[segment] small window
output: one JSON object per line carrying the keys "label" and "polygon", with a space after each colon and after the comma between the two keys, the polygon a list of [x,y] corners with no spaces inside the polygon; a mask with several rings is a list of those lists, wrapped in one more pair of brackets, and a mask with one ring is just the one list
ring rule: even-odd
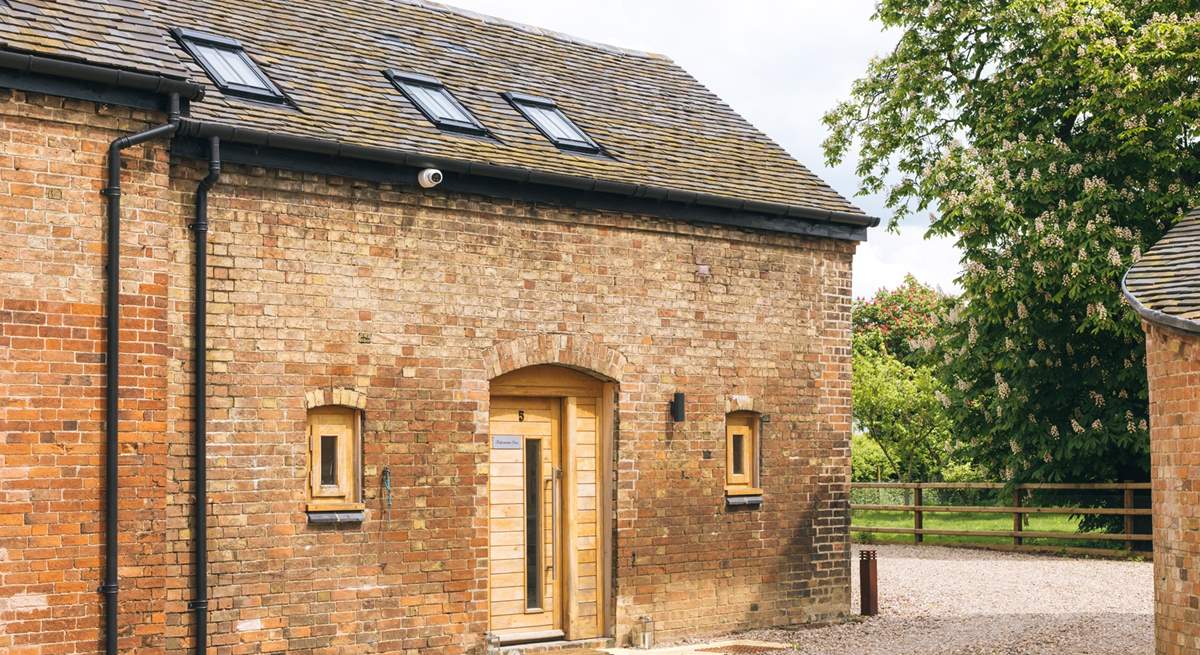
{"label": "small window", "polygon": [[360,415],[357,409],[340,406],[326,406],[309,410],[308,418],[310,469],[308,511],[342,511],[362,509],[359,492],[360,484]]}
{"label": "small window", "polygon": [[762,495],[762,491],[759,487],[759,416],[751,412],[735,412],[727,415],[726,426],[726,494],[732,496]]}
{"label": "small window", "polygon": [[485,136],[488,132],[483,126],[449,91],[442,83],[435,78],[419,74],[394,71],[385,71],[386,77],[436,126],[445,130]]}
{"label": "small window", "polygon": [[288,101],[284,94],[249,56],[237,40],[175,27],[172,33],[193,58],[197,61],[216,85],[226,94],[271,102],[282,103]]}
{"label": "small window", "polygon": [[530,121],[553,143],[560,148],[587,153],[601,153],[600,147],[559,109],[554,101],[549,99],[517,93],[505,93],[504,97]]}
{"label": "small window", "polygon": [[543,456],[541,439],[525,438],[525,509],[526,523],[525,540],[526,610],[540,609],[543,607],[542,554],[544,535],[542,524],[543,503],[542,492],[542,460]]}

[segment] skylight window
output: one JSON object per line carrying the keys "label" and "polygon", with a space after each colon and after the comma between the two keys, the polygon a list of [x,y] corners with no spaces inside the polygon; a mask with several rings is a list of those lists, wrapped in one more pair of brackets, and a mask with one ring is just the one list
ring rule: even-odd
{"label": "skylight window", "polygon": [[175,27],[171,32],[200,65],[216,85],[226,94],[279,103],[288,101],[286,97],[248,55],[242,45],[234,39]]}
{"label": "skylight window", "polygon": [[387,77],[417,108],[428,120],[441,129],[469,134],[482,135],[487,134],[487,130],[449,91],[442,83],[435,78],[420,74],[394,71],[384,71]]}
{"label": "skylight window", "polygon": [[602,149],[559,109],[554,101],[550,99],[516,93],[507,93],[503,96],[530,121],[553,143],[560,148],[587,153],[599,153]]}

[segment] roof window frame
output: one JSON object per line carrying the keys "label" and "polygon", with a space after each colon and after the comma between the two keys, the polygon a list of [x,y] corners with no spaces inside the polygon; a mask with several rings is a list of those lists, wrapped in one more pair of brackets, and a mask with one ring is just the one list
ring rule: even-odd
{"label": "roof window frame", "polygon": [[[604,149],[589,136],[586,131],[565,114],[553,99],[516,92],[506,92],[501,95],[530,123],[550,142],[561,149],[584,154],[607,155]],[[527,108],[531,106],[551,110],[571,128],[581,136],[583,140],[569,139],[562,139],[553,135],[542,126],[541,122],[532,115]]]}
{"label": "roof window frame", "polygon": [[[187,28],[175,27],[169,31],[223,94],[274,104],[294,105],[289,96],[280,88],[251,56],[243,44],[235,39],[219,35]],[[226,79],[197,48],[198,45],[234,53],[245,63],[247,67],[262,83],[262,88],[242,84]]]}
{"label": "roof window frame", "polygon": [[[433,126],[443,131],[482,137],[490,136],[490,132],[479,120],[451,91],[445,84],[435,77],[413,72],[389,69],[382,72],[392,84]],[[443,118],[432,112],[423,101],[418,99],[413,92],[413,87],[421,87],[438,94],[447,100],[469,120],[465,121]]]}

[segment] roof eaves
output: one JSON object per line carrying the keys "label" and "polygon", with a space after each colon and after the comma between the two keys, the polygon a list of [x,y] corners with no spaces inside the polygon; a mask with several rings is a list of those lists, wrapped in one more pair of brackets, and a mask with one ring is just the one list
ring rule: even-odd
{"label": "roof eaves", "polygon": [[1147,307],[1139,301],[1137,297],[1128,289],[1127,282],[1128,277],[1133,268],[1131,267],[1122,278],[1121,289],[1126,300],[1137,313],[1145,320],[1193,334],[1200,334],[1200,322],[1175,316],[1164,312]]}
{"label": "roof eaves", "polygon": [[339,157],[370,160],[415,167],[443,169],[447,171],[519,182],[542,184],[581,191],[597,192],[690,205],[696,205],[797,219],[868,228],[878,226],[880,218],[850,212],[768,202],[754,201],[646,185],[622,183],[594,178],[541,171],[518,167],[481,163],[399,150],[357,145],[314,137],[295,135],[185,118],[179,132],[179,136],[218,137],[232,142]]}
{"label": "roof eaves", "polygon": [[154,73],[146,73],[108,66],[94,65],[73,60],[28,53],[10,49],[0,49],[0,67],[22,73],[36,74],[107,85],[115,87],[165,95],[177,93],[186,100],[201,100],[204,95],[204,87],[186,79]]}

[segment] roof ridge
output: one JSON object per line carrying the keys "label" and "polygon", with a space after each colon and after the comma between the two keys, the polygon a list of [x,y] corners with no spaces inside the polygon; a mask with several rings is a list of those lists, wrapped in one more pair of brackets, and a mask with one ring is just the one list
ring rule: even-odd
{"label": "roof ridge", "polygon": [[672,61],[670,57],[659,53],[612,45],[591,40],[565,33],[487,14],[428,0],[394,0],[401,3],[429,10],[449,13],[488,24],[504,26],[533,34],[545,36],[575,44],[598,49],[617,54],[643,57],[668,61]]}

